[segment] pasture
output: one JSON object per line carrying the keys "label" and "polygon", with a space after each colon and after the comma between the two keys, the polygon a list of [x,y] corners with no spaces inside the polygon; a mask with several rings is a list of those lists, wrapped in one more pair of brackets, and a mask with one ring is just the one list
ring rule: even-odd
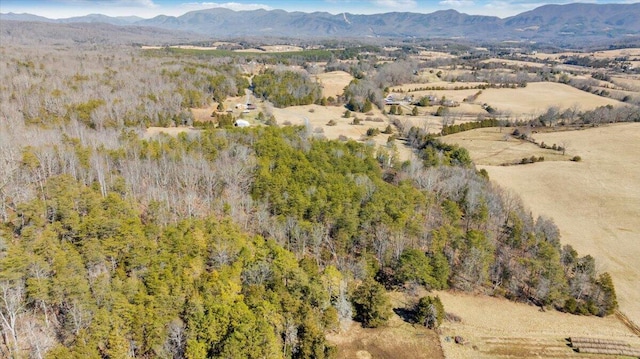
{"label": "pasture", "polygon": [[544,113],[549,107],[556,106],[563,109],[575,106],[582,111],[591,110],[597,107],[609,105],[622,105],[619,101],[585,92],[564,84],[549,82],[540,82],[536,83],[529,83],[525,88],[509,89],[486,89],[476,100],[477,103],[487,103],[499,111],[510,113],[515,117],[526,117],[534,114],[539,115]]}
{"label": "pasture", "polygon": [[553,218],[560,230],[563,244],[570,244],[582,255],[590,254],[595,257],[598,264],[597,270],[611,273],[615,284],[621,311],[638,325],[640,319],[640,220],[640,163],[637,156],[640,151],[640,123],[626,123],[572,131],[533,134],[534,139],[548,143],[566,143],[568,156],[580,155],[582,162],[560,161],[546,161],[533,164],[503,167],[495,165],[505,159],[505,152],[517,152],[518,156],[535,155],[539,149],[525,144],[499,144],[487,134],[498,129],[485,129],[466,132],[442,138],[469,148],[472,158],[478,161],[479,167],[487,170],[491,179],[503,188],[513,191],[519,195],[535,216],[542,215]]}
{"label": "pasture", "polygon": [[[479,83],[453,83],[441,81],[421,84],[408,84],[391,88],[392,90],[405,92],[414,96],[416,100],[424,96],[433,95],[439,99],[444,98],[458,102],[462,106],[450,108],[453,114],[463,114],[476,116],[481,115],[489,115],[481,106],[486,104],[497,110],[504,117],[515,119],[528,119],[543,114],[550,107],[558,107],[562,109],[574,107],[581,111],[589,110],[608,105],[616,106],[623,104],[619,101],[586,92],[564,84],[552,82],[536,82],[528,83],[526,87],[510,88],[491,88],[480,90],[473,87],[483,85]],[[474,101],[466,103],[466,98],[478,94]],[[443,89],[433,90],[414,90],[426,87],[432,88],[437,87]],[[465,87],[472,87],[468,89],[460,89]],[[431,111],[435,112],[435,105]],[[429,111],[428,107],[425,111]]]}
{"label": "pasture", "polygon": [[[515,163],[524,158],[537,157],[544,157],[544,161],[567,161],[571,158],[568,154],[562,155],[562,152],[557,151],[550,149],[544,149],[528,141],[515,138],[510,135],[515,129],[510,127],[498,128],[493,127],[491,128],[484,128],[456,133],[442,138],[448,143],[453,143],[465,148],[469,151],[471,158],[476,165],[491,165],[496,166],[511,163]],[[558,146],[565,140],[559,139]],[[533,138],[538,138],[535,133]],[[547,143],[551,146],[555,143]]]}
{"label": "pasture", "polygon": [[[507,358],[577,358],[585,356],[575,352],[567,344],[566,337],[583,337],[619,340],[629,344],[631,348],[640,348],[640,338],[632,333],[626,326],[613,316],[605,318],[580,316],[549,310],[542,312],[538,307],[522,303],[517,303],[500,298],[464,293],[438,292],[447,313],[453,314],[460,318],[460,322],[445,321],[441,327],[440,337],[445,357],[453,359],[474,358],[482,359]],[[453,342],[456,335],[464,339],[465,344],[461,345]]]}
{"label": "pasture", "polygon": [[344,88],[353,80],[353,76],[347,72],[341,71],[334,71],[330,72],[327,72],[312,76],[321,84],[322,90],[322,96],[327,98],[331,96],[335,98],[343,93]]}

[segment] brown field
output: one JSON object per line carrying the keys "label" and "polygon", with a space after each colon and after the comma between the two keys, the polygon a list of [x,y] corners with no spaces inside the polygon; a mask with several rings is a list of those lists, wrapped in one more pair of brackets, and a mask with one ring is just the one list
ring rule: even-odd
{"label": "brown field", "polygon": [[270,53],[287,52],[291,52],[304,51],[301,47],[289,45],[266,45],[259,48],[251,48],[235,50],[233,51],[238,52],[243,52],[250,53],[254,52],[261,53]]}
{"label": "brown field", "polygon": [[322,87],[322,94],[325,98],[331,96],[335,98],[343,93],[344,88],[352,81],[353,77],[349,73],[342,71],[334,71],[316,75],[313,77],[318,80]]}
{"label": "brown field", "polygon": [[483,60],[482,63],[497,63],[502,64],[508,66],[519,66],[524,67],[541,68],[549,65],[543,63],[531,62],[519,60],[500,59],[496,59],[492,58],[492,59]]}
{"label": "brown field", "polygon": [[628,89],[632,91],[639,92],[640,92],[640,76],[632,77],[633,76],[619,77],[616,76],[612,77],[612,82],[618,85]]}
{"label": "brown field", "polygon": [[564,84],[549,82],[538,82],[530,83],[524,88],[484,89],[473,103],[463,103],[464,99],[475,94],[480,90],[476,89],[454,90],[455,86],[474,86],[478,83],[466,83],[432,82],[424,84],[410,84],[394,87],[394,89],[405,92],[422,87],[428,87],[441,86],[449,89],[441,90],[416,91],[408,93],[417,98],[428,95],[434,95],[440,98],[444,97],[458,102],[462,106],[450,109],[454,113],[475,114],[473,115],[487,114],[480,106],[485,103],[491,106],[503,114],[513,118],[520,118],[541,115],[550,107],[557,106],[564,109],[576,106],[582,111],[593,109],[600,106],[613,105],[621,105],[619,101],[585,92]]}
{"label": "brown field", "polygon": [[200,50],[204,51],[209,50],[215,50],[218,48],[215,46],[203,46],[183,45],[177,45],[175,46],[171,46],[171,48],[185,49],[194,50]]}
{"label": "brown field", "polygon": [[[423,290],[419,290],[418,296],[413,297],[400,292],[390,292],[394,313],[385,327],[373,329],[362,328],[359,323],[351,322],[339,332],[327,334],[327,340],[338,347],[338,358],[401,358],[405,359],[432,358],[464,359],[469,358],[488,359],[501,358],[578,358],[585,355],[574,352],[567,344],[567,337],[582,337],[612,339],[625,342],[635,349],[640,349],[640,338],[614,316],[604,318],[566,314],[553,310],[541,311],[538,307],[522,303],[511,302],[506,299],[466,293],[444,291],[432,293],[440,297],[447,313],[456,315],[461,321],[455,322],[445,320],[437,332],[406,322],[395,311],[409,307],[419,296],[428,295]],[[465,342],[461,345],[454,342],[454,336],[461,336]]]}
{"label": "brown field", "polygon": [[[374,110],[371,116],[358,113],[354,113],[351,118],[342,118],[346,108],[339,106],[331,106],[308,105],[304,106],[297,106],[285,108],[275,108],[271,111],[277,120],[278,124],[304,125],[308,123],[313,131],[322,132],[327,139],[337,139],[341,135],[357,140],[365,136],[367,129],[372,127],[384,130],[388,123],[379,110]],[[360,125],[351,125],[354,117],[363,120]],[[327,123],[332,119],[336,122],[336,126],[328,126]],[[379,122],[369,121],[363,121],[368,117],[372,119],[378,119]]]}
{"label": "brown field", "polygon": [[418,55],[421,57],[429,59],[438,58],[456,58],[456,56],[449,54],[450,53],[431,51],[424,50],[420,51]]}
{"label": "brown field", "polygon": [[615,58],[625,56],[632,58],[640,58],[640,48],[626,48],[624,49],[618,49],[612,50],[598,51],[593,54],[595,58]]}
{"label": "brown field", "polygon": [[616,57],[627,56],[631,58],[640,57],[640,48],[626,48],[622,49],[618,49],[599,51],[589,53],[575,52],[563,52],[550,54],[546,53],[538,53],[532,56],[537,58],[542,59],[548,58],[558,60],[562,56],[592,56],[596,58],[606,58],[615,59]]}
{"label": "brown field", "polygon": [[[454,314],[461,318],[461,322],[453,322],[445,321],[441,327],[440,337],[445,357],[452,359],[476,358],[480,359],[507,358],[596,358],[600,356],[588,356],[574,352],[567,344],[566,337],[584,337],[620,340],[629,344],[634,348],[640,348],[640,338],[632,333],[626,326],[613,316],[605,318],[572,315],[552,310],[540,311],[538,307],[509,301],[505,299],[461,293],[441,292],[438,294],[442,301],[446,312]],[[461,336],[465,341],[464,345],[454,344],[453,336]]]}
{"label": "brown field", "polygon": [[486,103],[500,111],[507,111],[516,116],[525,116],[533,114],[541,114],[546,111],[549,106],[559,106],[562,110],[577,105],[581,111],[592,109],[600,106],[613,105],[621,105],[619,101],[591,94],[560,83],[544,82],[538,83],[529,83],[526,88],[510,89],[487,89],[479,96],[476,102],[481,103]]}
{"label": "brown field", "polygon": [[[398,358],[407,359],[440,359],[444,358],[437,333],[422,326],[415,326],[406,322],[397,314],[393,313],[388,323],[385,327],[373,329],[361,327],[359,323],[351,322],[347,329],[337,333],[332,333],[327,336],[328,341],[338,347],[338,358],[343,359],[394,359]],[[394,308],[407,308],[406,297],[400,293],[394,292],[390,294]]]}
{"label": "brown field", "polygon": [[[568,154],[562,155],[562,153],[551,149],[543,149],[536,145],[530,142],[514,138],[509,135],[515,129],[506,127],[505,128],[485,128],[461,132],[443,138],[446,142],[457,144],[467,149],[470,153],[472,159],[476,165],[489,165],[496,166],[504,164],[517,162],[524,158],[528,158],[532,156],[540,157],[544,157],[545,161],[567,161],[572,157]],[[537,134],[533,134],[533,138],[538,138]],[[561,141],[555,144],[559,146]],[[552,146],[554,142],[547,144]]]}
{"label": "brown field", "polygon": [[265,45],[260,48],[267,52],[288,52],[303,51],[303,48],[299,47],[300,46],[286,45]]}
{"label": "brown field", "polygon": [[[369,128],[376,128],[382,131],[386,128],[389,122],[379,109],[374,109],[371,115],[367,115],[359,113],[353,113],[351,118],[343,118],[345,108],[330,106],[326,107],[315,105],[307,105],[305,106],[297,106],[280,109],[275,108],[271,111],[280,125],[288,124],[295,125],[303,125],[308,124],[313,133],[331,140],[338,139],[343,136],[349,139],[370,143],[381,147],[386,146],[387,140],[390,135],[381,133],[371,138],[367,138],[366,133]],[[402,161],[412,158],[412,153],[411,149],[398,142],[395,147],[397,154],[397,158]],[[353,125],[352,123],[354,116],[361,120],[361,125]],[[333,119],[337,124],[333,126],[328,126],[327,123]]]}
{"label": "brown field", "polygon": [[[547,143],[566,143],[568,156],[580,155],[582,162],[560,161],[547,161],[535,164],[505,167],[488,165],[480,166],[488,171],[491,179],[506,189],[518,193],[535,216],[544,215],[553,218],[560,230],[563,243],[572,245],[582,255],[590,254],[596,258],[598,271],[611,273],[615,284],[621,311],[637,324],[640,323],[640,164],[637,157],[640,152],[640,123],[626,123],[574,131],[533,134],[535,139]],[[463,145],[479,163],[494,164],[493,157],[499,158],[509,151],[516,151],[506,145],[504,152],[490,135],[490,128],[453,135],[452,141]],[[524,145],[515,145],[521,154],[526,153]]]}

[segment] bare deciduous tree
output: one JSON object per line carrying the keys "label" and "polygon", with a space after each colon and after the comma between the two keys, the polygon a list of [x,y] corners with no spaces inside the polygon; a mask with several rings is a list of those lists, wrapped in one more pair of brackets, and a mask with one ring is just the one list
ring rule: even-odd
{"label": "bare deciduous tree", "polygon": [[2,280],[0,283],[0,319],[2,326],[3,340],[11,356],[17,356],[19,351],[19,338],[18,325],[20,317],[24,314],[26,302],[24,301],[25,291],[24,281],[20,280]]}

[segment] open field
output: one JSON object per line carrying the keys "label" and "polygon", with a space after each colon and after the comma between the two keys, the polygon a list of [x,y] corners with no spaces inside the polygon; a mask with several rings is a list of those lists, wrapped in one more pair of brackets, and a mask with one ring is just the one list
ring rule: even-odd
{"label": "open field", "polygon": [[560,83],[544,82],[530,83],[525,88],[511,89],[487,89],[477,98],[476,102],[481,103],[486,103],[500,111],[507,111],[516,116],[524,116],[532,114],[542,114],[548,107],[555,106],[565,109],[577,105],[581,111],[593,109],[600,106],[613,105],[618,105],[622,104],[618,101],[588,93]]}
{"label": "open field", "polygon": [[[362,328],[359,323],[353,322],[344,330],[339,333],[331,333],[327,337],[330,343],[338,346],[338,359],[394,359],[398,358],[409,359],[440,359],[444,358],[437,333],[432,330],[405,322],[398,314],[393,313],[387,325],[380,328]],[[390,292],[393,308],[403,308],[407,307],[406,298],[402,293]]]}
{"label": "open field", "polygon": [[[522,303],[516,303],[506,299],[459,292],[441,291],[435,293],[442,301],[446,312],[461,318],[459,322],[445,321],[437,332],[406,322],[394,311],[387,326],[374,329],[362,328],[360,324],[352,321],[338,333],[327,334],[327,340],[338,347],[338,358],[401,358],[405,359],[432,358],[464,359],[471,358],[483,359],[506,358],[580,358],[585,356],[568,347],[566,337],[583,337],[616,340],[624,342],[634,349],[640,349],[640,338],[614,316],[605,318],[573,315],[552,310],[542,312],[538,307]],[[398,292],[389,292],[394,310],[407,308],[420,296],[427,295],[423,290],[419,290],[419,296],[414,297]],[[455,335],[462,337],[465,343],[461,345],[454,342]],[[589,356],[596,359],[600,356]]]}
{"label": "open field", "polygon": [[502,64],[506,66],[517,66],[521,67],[542,68],[548,66],[547,64],[520,60],[500,59],[494,58],[481,61],[483,63],[495,63]]}
{"label": "open field", "polygon": [[[475,164],[480,165],[491,165],[495,166],[507,163],[512,163],[517,162],[523,158],[528,158],[532,156],[540,157],[544,157],[545,161],[567,161],[572,157],[567,154],[563,155],[561,152],[550,149],[543,149],[536,145],[530,142],[514,138],[509,135],[515,129],[510,127],[500,128],[491,127],[493,128],[484,128],[461,132],[442,138],[448,143],[453,143],[465,148],[470,152],[471,157]],[[548,143],[551,147],[554,143]],[[539,137],[534,134],[534,138]],[[558,144],[565,140],[561,140]]]}
{"label": "open field", "polygon": [[[307,124],[312,127],[312,130],[320,132],[319,127],[328,139],[337,139],[340,135],[357,140],[365,136],[368,128],[379,128],[382,132],[388,124],[386,118],[376,108],[371,116],[358,113],[352,114],[351,118],[344,118],[345,107],[337,106],[329,106],[325,107],[317,105],[306,105],[304,106],[296,106],[285,108],[274,108],[272,112],[279,124],[303,125]],[[356,116],[362,121],[360,125],[353,125],[352,122]],[[337,125],[331,126],[326,125],[330,120],[334,120]],[[366,118],[377,119],[377,122],[371,121],[364,121]]]}
{"label": "open field", "polygon": [[[480,166],[488,171],[491,179],[503,187],[519,194],[535,216],[544,215],[553,218],[560,230],[563,243],[572,245],[582,255],[590,254],[596,258],[599,270],[611,273],[615,284],[621,311],[637,324],[640,323],[640,197],[640,163],[637,158],[640,151],[640,123],[626,123],[587,129],[579,131],[534,134],[535,139],[549,144],[566,142],[568,156],[578,155],[582,157],[582,162],[550,161],[527,165],[505,167],[488,165]],[[469,148],[471,155],[481,163],[492,163],[492,156],[498,158],[510,149],[501,152],[487,129],[457,134],[453,141]],[[473,132],[478,135],[472,139]]]}
{"label": "open field", "polygon": [[640,58],[640,48],[627,48],[623,49],[608,50],[600,51],[593,52],[593,56],[597,58],[608,58],[613,59],[627,56],[631,59],[636,58]]}
{"label": "open field", "polygon": [[636,92],[640,92],[640,76],[628,76],[622,77],[614,76],[612,81],[620,86],[622,86],[628,89]]}
{"label": "open field", "polygon": [[569,57],[572,56],[592,56],[596,58],[605,58],[614,59],[618,57],[627,56],[631,58],[640,57],[640,48],[627,48],[623,49],[617,49],[611,50],[597,51],[592,53],[572,52],[562,52],[550,54],[546,53],[538,53],[532,56],[539,59],[546,59],[559,60],[563,56]]}
{"label": "open field", "polygon": [[344,88],[353,80],[353,76],[346,72],[342,71],[334,71],[320,74],[313,76],[314,78],[318,80],[322,87],[322,96],[327,97],[331,96],[335,98],[343,93]]}
{"label": "open field", "polygon": [[[454,90],[454,87],[460,87],[482,85],[479,83],[466,83],[432,82],[424,84],[408,84],[396,87],[392,89],[408,92],[417,99],[427,95],[434,95],[439,98],[444,97],[466,106],[462,108],[451,108],[451,112],[460,112],[470,114],[488,114],[480,106],[486,103],[500,112],[514,118],[529,117],[542,114],[550,107],[555,106],[564,109],[576,106],[580,111],[591,110],[597,107],[609,105],[621,105],[619,101],[585,92],[565,84],[550,82],[533,82],[522,88],[503,88],[499,89],[495,88],[484,89],[472,104],[462,103],[468,97],[476,94],[481,90],[475,89]],[[421,87],[444,87],[444,90],[434,90],[412,91]]]}
{"label": "open field", "polygon": [[269,53],[289,52],[293,52],[304,51],[301,47],[289,45],[266,45],[258,48],[253,48],[234,50],[236,52],[248,52]]}
{"label": "open field", "polygon": [[[438,294],[442,301],[446,312],[454,314],[461,318],[461,322],[453,322],[445,321],[441,327],[440,337],[446,358],[454,359],[479,358],[477,359],[510,358],[598,358],[602,356],[588,356],[574,352],[567,344],[566,337],[584,337],[621,340],[628,344],[633,348],[640,348],[640,338],[632,333],[626,326],[613,316],[604,318],[579,316],[551,310],[541,312],[538,307],[520,303],[515,303],[502,298],[474,295],[466,293],[439,292]],[[465,341],[464,345],[454,344],[453,336],[461,336]],[[612,358],[616,356],[606,356]]]}

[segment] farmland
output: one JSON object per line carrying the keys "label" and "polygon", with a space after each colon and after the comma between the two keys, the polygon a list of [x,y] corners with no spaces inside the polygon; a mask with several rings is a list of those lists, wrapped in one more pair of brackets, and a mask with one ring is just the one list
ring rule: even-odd
{"label": "farmland", "polygon": [[[640,280],[640,254],[637,241],[640,228],[638,217],[640,210],[640,165],[637,161],[637,155],[640,151],[640,124],[624,124],[576,131],[538,134],[536,139],[550,143],[569,142],[568,155],[579,155],[584,159],[580,162],[561,161],[545,162],[530,165],[503,167],[499,166],[482,166],[496,183],[519,194],[535,215],[545,215],[553,218],[561,231],[563,242],[571,244],[581,252],[592,253],[600,260],[600,270],[611,272],[616,286],[621,310],[637,323],[640,322],[640,290],[637,285]],[[469,146],[473,156],[479,156],[484,163],[490,163],[491,153],[490,146]]]}
{"label": "farmland", "polygon": [[620,52],[557,55],[499,44],[479,48],[463,43],[424,43],[371,39],[371,43],[324,41],[201,41],[172,45],[113,45],[108,52],[92,43],[67,48],[23,45],[30,28],[18,26],[17,39],[1,46],[0,81],[0,300],[1,357],[130,357],[419,358],[480,358],[577,357],[564,338],[579,336],[622,340],[637,349],[640,339],[631,328],[640,321],[638,226],[640,195],[638,72]]}

